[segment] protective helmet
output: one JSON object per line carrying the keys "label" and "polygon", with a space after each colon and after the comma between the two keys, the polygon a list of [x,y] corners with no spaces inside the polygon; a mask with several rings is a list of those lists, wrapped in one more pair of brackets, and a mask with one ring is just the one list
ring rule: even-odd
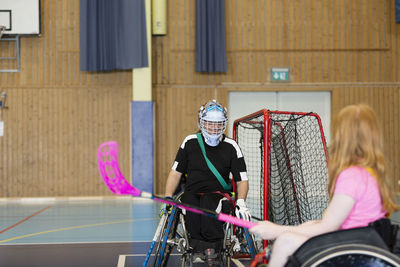
{"label": "protective helmet", "polygon": [[227,112],[225,108],[219,103],[215,100],[212,100],[200,107],[199,114],[198,126],[204,137],[207,144],[211,146],[216,146],[219,144],[222,135],[225,130],[226,126],[227,118]]}

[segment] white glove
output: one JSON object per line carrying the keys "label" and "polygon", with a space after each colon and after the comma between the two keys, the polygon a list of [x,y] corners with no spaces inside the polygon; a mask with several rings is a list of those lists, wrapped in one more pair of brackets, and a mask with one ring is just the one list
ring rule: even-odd
{"label": "white glove", "polygon": [[241,218],[245,220],[250,221],[251,215],[249,210],[244,199],[238,199],[236,202],[236,206],[235,213],[238,218]]}

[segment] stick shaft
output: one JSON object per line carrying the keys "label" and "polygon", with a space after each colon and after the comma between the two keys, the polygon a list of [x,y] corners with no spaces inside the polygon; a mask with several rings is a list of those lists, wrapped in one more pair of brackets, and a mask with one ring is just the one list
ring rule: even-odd
{"label": "stick shaft", "polygon": [[250,228],[257,225],[257,223],[256,223],[238,218],[237,217],[222,213],[221,212],[218,216],[218,220],[226,222],[245,228]]}
{"label": "stick shaft", "polygon": [[155,234],[153,238],[153,242],[158,240],[159,237],[162,229],[163,229],[167,218],[167,216],[165,213],[161,218],[158,226],[156,230]]}
{"label": "stick shaft", "polygon": [[166,222],[167,216],[165,213],[161,218],[159,224],[157,228],[151,244],[150,248],[148,252],[145,260],[142,266],[143,267],[145,267],[150,259],[151,253],[156,243],[160,236],[161,232],[164,227]]}
{"label": "stick shaft", "polygon": [[226,214],[220,213],[202,208],[174,201],[157,196],[147,192],[142,191],[132,185],[123,177],[118,164],[118,144],[114,140],[100,145],[97,156],[100,175],[107,186],[114,194],[121,195],[128,195],[152,199],[159,202],[171,205],[199,214],[217,219],[221,221],[231,223],[238,226],[249,228],[255,225],[255,223],[249,222]]}
{"label": "stick shaft", "polygon": [[237,217],[222,213],[217,213],[214,211],[209,210],[201,208],[186,204],[184,204],[168,199],[161,197],[145,192],[142,191],[140,196],[142,197],[149,198],[161,203],[165,203],[166,204],[175,206],[179,208],[205,216],[211,217],[221,221],[230,223],[234,225],[246,228],[250,228],[256,225],[258,223],[256,223],[238,218]]}

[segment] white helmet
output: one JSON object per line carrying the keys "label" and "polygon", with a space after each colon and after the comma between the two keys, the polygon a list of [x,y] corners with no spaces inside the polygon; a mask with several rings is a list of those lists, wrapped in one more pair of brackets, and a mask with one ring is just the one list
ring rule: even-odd
{"label": "white helmet", "polygon": [[199,114],[198,126],[202,133],[204,137],[207,144],[211,146],[216,146],[219,144],[222,135],[225,130],[226,126],[227,118],[227,112],[225,108],[219,103],[215,100],[212,100],[200,107]]}

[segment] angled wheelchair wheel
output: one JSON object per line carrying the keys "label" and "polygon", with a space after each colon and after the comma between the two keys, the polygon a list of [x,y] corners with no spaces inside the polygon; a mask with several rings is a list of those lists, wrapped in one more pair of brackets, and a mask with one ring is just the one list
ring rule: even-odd
{"label": "angled wheelchair wheel", "polygon": [[167,220],[167,224],[164,230],[163,230],[159,245],[158,246],[155,255],[155,260],[153,266],[154,267],[163,267],[167,266],[168,260],[174,245],[173,241],[172,241],[175,236],[177,225],[178,224],[179,212],[176,207],[174,207],[169,215]]}
{"label": "angled wheelchair wheel", "polygon": [[394,254],[390,253],[386,244],[375,230],[370,227],[360,227],[351,229],[334,231],[310,238],[299,248],[295,252],[288,260],[285,267],[298,267],[302,266],[306,267],[315,266],[325,267],[330,266],[353,266],[357,267],[362,266],[377,266],[381,267],[392,266],[400,266],[399,258]]}
{"label": "angled wheelchair wheel", "polygon": [[258,252],[258,246],[255,241],[254,236],[249,233],[247,229],[239,227],[234,228],[232,224],[227,224],[225,228],[225,236],[223,246],[222,261],[223,259],[224,266],[231,267],[232,257],[237,259],[242,258],[253,258]]}
{"label": "angled wheelchair wheel", "polygon": [[342,245],[338,245],[324,250],[310,258],[300,266],[305,267],[359,267],[364,266],[391,267],[400,266],[400,258],[386,250],[375,246],[360,244],[346,244]]}
{"label": "angled wheelchair wheel", "polygon": [[238,238],[240,245],[240,254],[244,257],[249,256],[247,257],[254,258],[255,256],[259,251],[257,243],[256,243],[254,235],[249,233],[248,229],[239,227],[235,227],[235,234]]}
{"label": "angled wheelchair wheel", "polygon": [[245,237],[248,250],[251,257],[252,258],[256,257],[255,256],[259,251],[256,244],[254,235],[249,233],[248,229],[244,228],[243,229],[244,235]]}
{"label": "angled wheelchair wheel", "polygon": [[[173,207],[170,213],[167,218],[167,222],[161,234],[160,240],[157,247],[155,254],[153,267],[166,267],[171,253],[175,248],[178,252],[182,252],[182,266],[187,266],[188,260],[186,259],[190,256],[187,251],[188,241],[187,230],[186,232],[184,221],[184,217],[181,210],[179,208]],[[179,200],[183,192],[175,196],[174,200]]]}

